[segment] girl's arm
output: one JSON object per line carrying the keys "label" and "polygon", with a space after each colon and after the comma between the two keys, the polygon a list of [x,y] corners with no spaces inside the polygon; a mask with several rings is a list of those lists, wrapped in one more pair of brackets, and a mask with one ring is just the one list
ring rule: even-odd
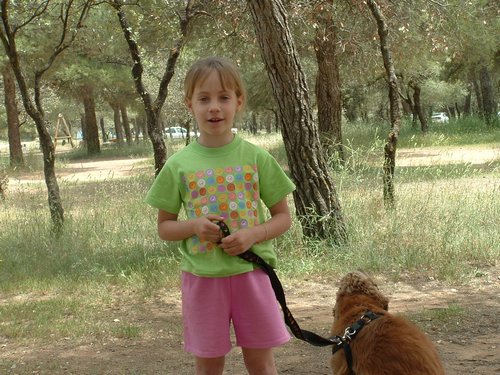
{"label": "girl's arm", "polygon": [[227,237],[223,238],[221,244],[219,245],[224,251],[230,255],[237,255],[242,253],[249,249],[253,244],[276,238],[286,232],[290,227],[292,223],[286,197],[270,208],[271,219],[261,224],[251,228],[241,229]]}
{"label": "girl's arm", "polygon": [[161,239],[169,241],[179,241],[190,237],[196,234],[201,240],[217,243],[221,237],[220,228],[212,220],[222,220],[223,218],[217,215],[210,214],[204,217],[182,221],[178,221],[178,215],[161,210],[158,211],[158,234]]}

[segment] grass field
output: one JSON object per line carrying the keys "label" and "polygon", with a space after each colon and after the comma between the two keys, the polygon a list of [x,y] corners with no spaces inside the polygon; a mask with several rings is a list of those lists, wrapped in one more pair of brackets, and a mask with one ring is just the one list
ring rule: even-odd
{"label": "grass field", "polygon": [[[132,338],[138,334],[138,327],[124,322],[103,322],[106,306],[116,303],[116,290],[125,303],[128,298],[146,297],[161,288],[177,288],[179,273],[178,244],[159,241],[156,232],[156,212],[141,201],[154,178],[148,168],[125,179],[67,182],[60,185],[66,220],[63,234],[56,239],[51,235],[45,185],[41,182],[37,184],[14,184],[16,178],[27,172],[8,170],[8,155],[2,154],[0,164],[10,179],[0,213],[0,325],[6,337],[23,339],[76,336],[88,333]],[[284,280],[308,278],[360,268],[398,280],[398,274],[409,273],[457,283],[479,275],[500,260],[500,159],[477,164],[467,162],[448,164],[444,163],[398,168],[396,174],[396,210],[386,211],[383,205],[381,179],[382,151],[385,135],[382,127],[359,125],[345,126],[346,142],[349,156],[345,167],[332,166],[332,173],[348,227],[349,241],[344,247],[332,247],[330,239],[310,240],[303,237],[296,217],[290,231],[275,242],[280,261],[279,271]],[[455,145],[468,149],[500,147],[500,129],[486,127],[477,122],[451,122],[424,136],[407,128],[401,133],[400,147],[405,149],[438,150]],[[242,132],[242,136],[268,149],[281,163],[286,164],[284,149],[279,134],[251,136]],[[152,159],[148,144],[129,150],[104,149],[101,158],[147,156]],[[64,169],[66,163],[84,158],[79,150],[59,155],[58,168]],[[31,171],[39,171],[42,167],[37,155],[27,155]],[[170,153],[182,145],[169,143]],[[21,303],[6,303],[16,296]],[[81,319],[66,319],[77,314]]]}

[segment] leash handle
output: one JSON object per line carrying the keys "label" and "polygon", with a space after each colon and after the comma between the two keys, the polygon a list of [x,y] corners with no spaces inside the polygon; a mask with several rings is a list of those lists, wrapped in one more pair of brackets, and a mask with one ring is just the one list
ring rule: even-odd
{"label": "leash handle", "polygon": [[[344,344],[341,339],[336,336],[332,338],[325,338],[309,331],[301,329],[299,325],[288,308],[286,302],[284,291],[281,283],[272,266],[271,266],[259,256],[250,250],[248,250],[243,253],[238,255],[240,258],[257,265],[267,274],[269,278],[276,297],[282,309],[285,323],[287,324],[295,337],[308,343],[315,346],[327,346],[334,345],[339,347]],[[215,221],[222,233],[223,237],[225,237],[231,234],[227,225],[222,221]]]}

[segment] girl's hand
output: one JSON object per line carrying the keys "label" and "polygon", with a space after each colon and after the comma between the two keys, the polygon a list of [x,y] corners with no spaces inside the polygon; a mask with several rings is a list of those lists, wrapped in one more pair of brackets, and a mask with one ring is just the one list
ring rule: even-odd
{"label": "girl's hand", "polygon": [[255,234],[252,229],[241,229],[234,233],[222,239],[219,247],[224,250],[227,254],[232,256],[236,256],[246,251],[256,242],[256,238]]}
{"label": "girl's hand", "polygon": [[212,221],[219,220],[223,220],[221,216],[211,214],[204,217],[193,219],[193,230],[196,235],[203,241],[207,241],[217,243],[221,240],[222,236],[219,226]]}

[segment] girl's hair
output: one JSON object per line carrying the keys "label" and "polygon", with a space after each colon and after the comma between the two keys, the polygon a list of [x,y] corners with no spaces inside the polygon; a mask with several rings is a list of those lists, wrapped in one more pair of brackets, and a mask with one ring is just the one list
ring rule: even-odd
{"label": "girl's hair", "polygon": [[185,78],[184,85],[185,100],[191,99],[196,85],[201,84],[208,76],[211,72],[216,71],[219,76],[221,84],[224,90],[233,90],[237,96],[243,98],[243,102],[245,101],[246,97],[245,87],[238,68],[230,61],[221,57],[209,57],[196,61],[188,71]]}

